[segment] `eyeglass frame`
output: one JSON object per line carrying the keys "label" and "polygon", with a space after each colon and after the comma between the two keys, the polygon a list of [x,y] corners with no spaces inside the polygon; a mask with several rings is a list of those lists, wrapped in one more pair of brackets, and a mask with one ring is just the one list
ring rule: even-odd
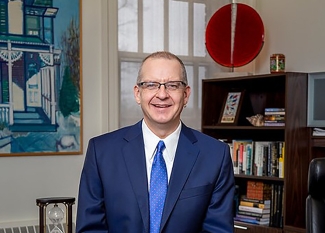
{"label": "eyeglass frame", "polygon": [[[153,82],[141,82],[137,84],[138,86],[143,88],[145,90],[154,91],[158,91],[162,85],[164,86],[166,91],[176,91],[180,89],[180,88],[182,84],[184,88],[185,87],[188,85],[183,81],[171,81],[163,83],[157,82],[151,81]],[[177,83],[179,84],[176,89],[170,89],[170,85],[168,88],[168,84],[174,84],[172,83]],[[149,86],[144,86],[144,84],[156,84],[159,86],[155,86],[155,89],[151,89],[147,87]],[[167,83],[167,87],[166,85]]]}

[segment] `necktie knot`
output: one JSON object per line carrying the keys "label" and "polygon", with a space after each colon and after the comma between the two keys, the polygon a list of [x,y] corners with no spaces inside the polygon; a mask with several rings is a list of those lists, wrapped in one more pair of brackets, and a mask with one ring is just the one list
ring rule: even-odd
{"label": "necktie knot", "polygon": [[162,155],[164,148],[165,150],[165,145],[163,141],[161,140],[160,140],[157,145],[157,153],[161,153]]}

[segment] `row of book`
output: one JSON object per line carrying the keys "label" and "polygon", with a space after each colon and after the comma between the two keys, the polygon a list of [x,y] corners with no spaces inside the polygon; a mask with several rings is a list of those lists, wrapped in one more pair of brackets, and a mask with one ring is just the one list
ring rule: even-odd
{"label": "row of book", "polygon": [[266,199],[257,199],[249,198],[245,195],[240,197],[238,204],[237,210],[234,219],[236,221],[253,224],[260,225],[275,227],[279,227],[279,228],[283,227],[283,185],[277,184],[271,184],[272,188],[271,197]]}
{"label": "row of book", "polygon": [[264,126],[285,126],[285,109],[283,108],[265,108],[264,115]]}
{"label": "row of book", "polygon": [[269,176],[283,178],[284,176],[284,147],[285,143],[282,141],[264,141],[242,140],[232,140],[232,143],[229,143],[233,165],[235,175],[236,174],[240,174],[260,176]]}

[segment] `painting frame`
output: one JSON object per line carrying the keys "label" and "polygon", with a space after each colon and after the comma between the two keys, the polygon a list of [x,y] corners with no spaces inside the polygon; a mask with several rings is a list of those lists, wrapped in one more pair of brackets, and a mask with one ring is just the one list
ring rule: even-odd
{"label": "painting frame", "polygon": [[244,91],[228,91],[222,107],[222,111],[220,115],[219,121],[219,125],[237,125],[239,116],[239,114],[244,97]]}
{"label": "painting frame", "polygon": [[4,2],[0,9],[6,16],[6,27],[0,27],[0,139],[0,157],[9,156],[75,155],[83,155],[83,136],[82,113],[83,106],[82,81],[82,0],[22,0]]}

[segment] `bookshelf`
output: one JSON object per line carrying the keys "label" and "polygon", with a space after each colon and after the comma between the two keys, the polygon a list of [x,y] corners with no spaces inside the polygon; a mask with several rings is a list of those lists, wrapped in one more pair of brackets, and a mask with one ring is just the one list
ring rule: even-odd
{"label": "bookshelf", "polygon": [[[235,222],[235,233],[246,232],[253,233],[257,232],[266,233],[300,233],[305,232],[305,200],[307,196],[307,178],[309,162],[315,157],[312,153],[317,152],[317,156],[322,156],[325,151],[325,137],[321,138],[315,138],[311,136],[311,129],[307,127],[307,95],[308,73],[288,72],[286,73],[281,73],[212,79],[204,79],[202,82],[202,132],[211,136],[229,143],[236,139],[259,141],[281,141],[285,142],[284,178],[238,174],[235,174],[236,183],[239,187],[239,192],[245,192],[245,186],[249,180],[261,181],[269,184],[278,185],[283,185],[283,227],[274,227],[262,226],[239,222]],[[258,114],[264,115],[265,108],[285,108],[285,126],[252,126],[246,118]],[[241,103],[237,110],[236,120],[235,124],[220,123],[220,116],[224,109],[224,104],[229,92],[239,92],[243,93]]]}

